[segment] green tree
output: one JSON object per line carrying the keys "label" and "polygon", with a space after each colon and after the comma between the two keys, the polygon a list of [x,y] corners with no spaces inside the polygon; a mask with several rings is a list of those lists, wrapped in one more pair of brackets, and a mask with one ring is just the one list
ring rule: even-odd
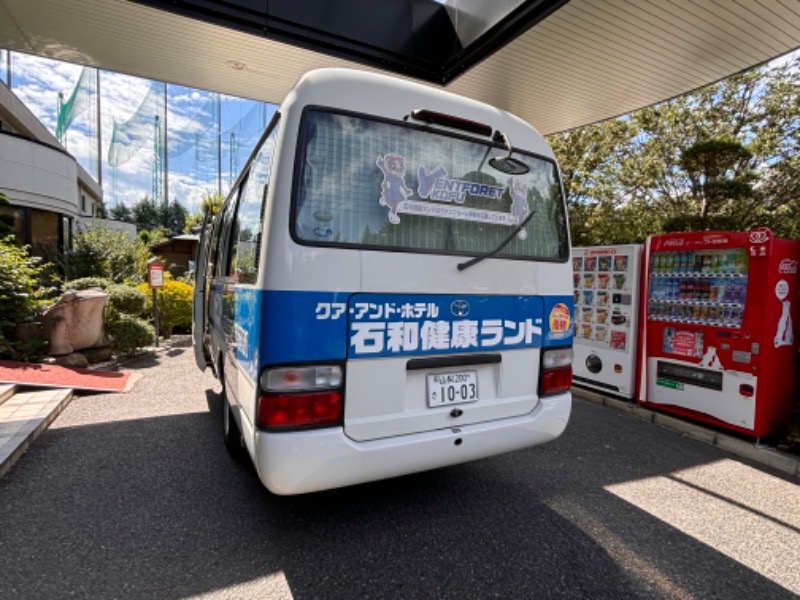
{"label": "green tree", "polygon": [[207,193],[202,196],[200,211],[201,215],[207,212],[211,212],[212,215],[216,215],[221,208],[225,200],[225,195],[214,193]]}
{"label": "green tree", "polygon": [[149,248],[137,238],[131,239],[126,232],[107,228],[101,221],[81,228],[75,236],[72,249],[65,253],[64,265],[67,281],[85,277],[102,277],[117,283],[126,283],[137,284],[143,281],[146,271],[146,264],[150,256]]}
{"label": "green tree", "polygon": [[223,195],[214,193],[204,193],[201,203],[200,210],[187,216],[184,231],[186,234],[196,228],[200,228],[204,221],[205,215],[208,211],[212,215],[216,215],[223,205],[225,198]]}
{"label": "green tree", "polygon": [[154,230],[142,230],[137,233],[138,238],[142,244],[149,248],[162,242],[167,241],[168,237],[167,232],[162,229],[156,229]]}
{"label": "green tree", "polygon": [[153,230],[161,227],[161,216],[155,201],[148,196],[144,196],[131,207],[131,213],[135,224],[138,230]]}
{"label": "green tree", "polygon": [[172,236],[181,234],[185,230],[188,212],[186,210],[175,198],[166,208],[162,222],[162,226],[169,231]]}
{"label": "green tree", "polygon": [[800,232],[800,160],[796,154],[800,143],[800,56],[783,63],[759,67],[683,96],[635,112],[621,118],[553,136],[549,139],[561,163],[575,245],[641,241],[646,235],[671,230],[719,228],[745,230],[758,225],[770,226],[777,235],[795,238]]}
{"label": "green tree", "polygon": [[131,209],[127,205],[122,202],[118,202],[115,206],[110,209],[109,213],[111,219],[124,222],[133,223],[134,221]]}
{"label": "green tree", "polygon": [[195,228],[200,228],[203,223],[204,216],[202,212],[196,212],[188,215],[186,220],[186,224],[184,228],[184,233],[189,233]]}

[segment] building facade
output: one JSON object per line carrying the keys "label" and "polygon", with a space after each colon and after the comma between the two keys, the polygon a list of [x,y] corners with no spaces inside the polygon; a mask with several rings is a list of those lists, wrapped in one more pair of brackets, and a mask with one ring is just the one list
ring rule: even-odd
{"label": "building facade", "polygon": [[0,190],[7,198],[9,205],[0,205],[0,212],[15,216],[14,232],[20,242],[31,245],[34,253],[47,259],[54,259],[70,246],[73,228],[77,219],[95,217],[103,204],[102,188],[11,91],[6,85],[0,83]]}

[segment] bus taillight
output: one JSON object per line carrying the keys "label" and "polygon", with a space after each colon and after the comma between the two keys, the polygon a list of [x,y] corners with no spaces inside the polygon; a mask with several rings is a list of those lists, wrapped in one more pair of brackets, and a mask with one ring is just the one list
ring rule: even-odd
{"label": "bus taillight", "polygon": [[258,425],[263,428],[278,429],[307,428],[321,426],[328,426],[341,422],[343,412],[342,375],[343,371],[340,365],[304,365],[298,366],[277,367],[265,369],[261,374],[260,380],[261,394],[258,399],[257,416]]}
{"label": "bus taillight", "polygon": [[572,369],[571,367],[573,356],[572,348],[562,348],[558,349],[545,350],[542,354],[541,368],[540,373],[540,396],[545,396],[568,392],[571,386],[572,374]]}
{"label": "bus taillight", "polygon": [[273,429],[302,428],[335,424],[340,422],[342,414],[342,394],[338,391],[266,395],[259,396],[258,407],[258,423],[260,427]]}

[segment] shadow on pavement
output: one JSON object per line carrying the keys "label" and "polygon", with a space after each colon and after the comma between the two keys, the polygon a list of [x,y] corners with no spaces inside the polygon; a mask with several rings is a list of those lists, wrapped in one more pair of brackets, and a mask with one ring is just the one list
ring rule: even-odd
{"label": "shadow on pavement", "polygon": [[[605,486],[622,481],[664,474],[719,458],[708,448],[692,444],[687,451],[657,454],[654,460],[639,460],[645,440],[635,420],[615,416],[600,424],[601,408],[579,405],[566,435],[553,444],[456,467],[351,488],[297,497],[275,497],[262,487],[252,466],[237,464],[226,455],[220,439],[219,394],[206,391],[207,411],[49,430],[10,475],[1,481],[3,584],[5,598],[114,597],[182,598],[202,594],[237,595],[235,586],[253,585],[261,597],[328,598],[774,598],[794,597],[784,588],[604,491]],[[258,582],[272,578],[279,584],[270,594]],[[637,557],[655,572],[637,574]],[[614,534],[610,540],[596,530],[598,522]],[[607,447],[595,441],[600,428]]]}

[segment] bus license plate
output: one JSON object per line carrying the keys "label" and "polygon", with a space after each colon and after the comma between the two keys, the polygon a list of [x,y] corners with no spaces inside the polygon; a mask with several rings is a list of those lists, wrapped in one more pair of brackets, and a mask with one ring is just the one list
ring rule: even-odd
{"label": "bus license plate", "polygon": [[427,374],[427,386],[428,406],[432,407],[473,402],[478,401],[477,376],[477,371],[464,371],[460,372]]}

